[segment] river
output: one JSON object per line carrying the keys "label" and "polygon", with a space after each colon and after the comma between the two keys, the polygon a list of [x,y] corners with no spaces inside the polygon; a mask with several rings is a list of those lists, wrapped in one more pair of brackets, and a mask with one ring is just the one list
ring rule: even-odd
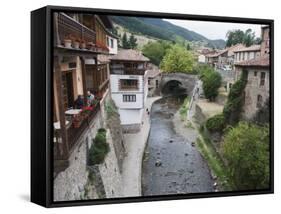
{"label": "river", "polygon": [[196,131],[188,129],[184,136],[175,131],[180,120],[175,120],[175,115],[183,102],[183,97],[171,96],[173,97],[163,98],[155,102],[152,107],[150,115],[151,119],[151,128],[143,160],[142,179],[142,192],[143,196],[156,195],[179,194],[205,192],[210,192],[214,191],[213,184],[214,182],[211,177],[209,169],[206,162],[202,157],[192,142],[194,142],[196,138]]}

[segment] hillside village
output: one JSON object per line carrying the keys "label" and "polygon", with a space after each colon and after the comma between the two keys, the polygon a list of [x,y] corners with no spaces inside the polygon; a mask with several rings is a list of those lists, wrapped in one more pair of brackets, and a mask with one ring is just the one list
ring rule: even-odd
{"label": "hillside village", "polygon": [[[237,166],[230,166],[231,154],[225,145],[230,144],[232,140],[229,129],[241,128],[254,133],[253,139],[261,139],[268,143],[269,102],[270,76],[270,68],[269,57],[270,53],[269,26],[262,27],[260,44],[245,45],[241,43],[220,49],[209,46],[212,41],[207,39],[190,41],[177,37],[175,41],[169,41],[137,34],[120,23],[116,23],[112,17],[94,14],[80,14],[59,12],[54,14],[53,88],[53,149],[54,201],[78,200],[129,197],[149,195],[204,192],[208,191],[212,192],[252,188],[257,189],[268,186],[268,174],[264,173],[252,186],[244,176],[237,181],[237,176],[228,172],[227,168],[232,167],[235,172]],[[171,146],[176,147],[179,142],[178,153],[183,148],[189,148],[182,156],[186,162],[195,155],[194,165],[190,165],[191,169],[184,166],[172,175],[165,156]],[[170,188],[162,192],[152,189],[158,185],[150,181],[162,176],[164,183],[173,176],[183,177],[192,175],[196,177],[189,182],[181,180],[167,184]],[[157,136],[156,131],[162,129],[154,121],[163,117],[170,128],[173,135]],[[265,145],[263,162],[259,162],[257,174],[268,170],[268,145]],[[152,145],[162,140],[168,146],[156,151]],[[183,193],[175,188],[181,185],[185,185]],[[205,175],[206,182],[196,178]],[[209,87],[213,91],[209,97]],[[213,75],[218,81],[213,81]],[[181,163],[181,159],[174,159]],[[201,174],[197,174],[196,167]],[[159,47],[156,52],[154,47]],[[177,64],[173,60],[181,62]]]}

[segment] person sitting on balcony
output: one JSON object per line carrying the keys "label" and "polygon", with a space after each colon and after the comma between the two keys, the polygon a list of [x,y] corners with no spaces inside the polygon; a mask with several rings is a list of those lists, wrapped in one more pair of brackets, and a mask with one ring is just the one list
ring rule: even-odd
{"label": "person sitting on balcony", "polygon": [[95,98],[95,96],[89,91],[87,91],[87,102],[88,106],[91,106],[92,105]]}
{"label": "person sitting on balcony", "polygon": [[82,109],[84,105],[83,99],[82,95],[78,95],[78,97],[75,101],[75,108],[78,109]]}

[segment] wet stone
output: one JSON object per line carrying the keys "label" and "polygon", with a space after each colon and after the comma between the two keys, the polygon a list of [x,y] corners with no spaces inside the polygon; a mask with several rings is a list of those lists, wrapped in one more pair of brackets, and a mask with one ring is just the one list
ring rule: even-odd
{"label": "wet stone", "polygon": [[155,163],[156,168],[157,167],[160,167],[162,164],[163,163],[159,160],[158,159]]}

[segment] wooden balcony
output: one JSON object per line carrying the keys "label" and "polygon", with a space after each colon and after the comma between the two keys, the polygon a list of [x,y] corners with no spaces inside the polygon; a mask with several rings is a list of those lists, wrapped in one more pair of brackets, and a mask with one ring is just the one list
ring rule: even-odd
{"label": "wooden balcony", "polygon": [[[94,29],[91,29],[82,24],[64,13],[56,13],[55,16],[55,30],[54,28],[55,37],[54,35],[55,47],[58,49],[68,49],[69,52],[78,51],[100,53],[107,53],[110,51],[105,47],[101,46],[97,44],[96,39],[96,33]],[[66,39],[71,41],[71,46],[65,44]]]}
{"label": "wooden balcony", "polygon": [[145,68],[127,68],[125,67],[121,68],[123,67],[117,68],[111,67],[110,72],[112,74],[127,75],[144,75],[144,74],[146,70]]}
{"label": "wooden balcony", "polygon": [[100,109],[100,106],[99,101],[88,114],[87,116],[82,118],[80,122],[79,127],[72,121],[70,127],[68,127],[66,131],[67,133],[67,142],[69,150],[68,154],[65,155],[61,147],[61,136],[60,129],[54,131],[54,138],[56,139],[54,143],[54,150],[55,170],[56,172],[60,171],[64,168],[68,167],[68,159],[70,155],[79,142],[80,137],[82,136],[84,132],[88,129],[90,125],[95,118]]}

